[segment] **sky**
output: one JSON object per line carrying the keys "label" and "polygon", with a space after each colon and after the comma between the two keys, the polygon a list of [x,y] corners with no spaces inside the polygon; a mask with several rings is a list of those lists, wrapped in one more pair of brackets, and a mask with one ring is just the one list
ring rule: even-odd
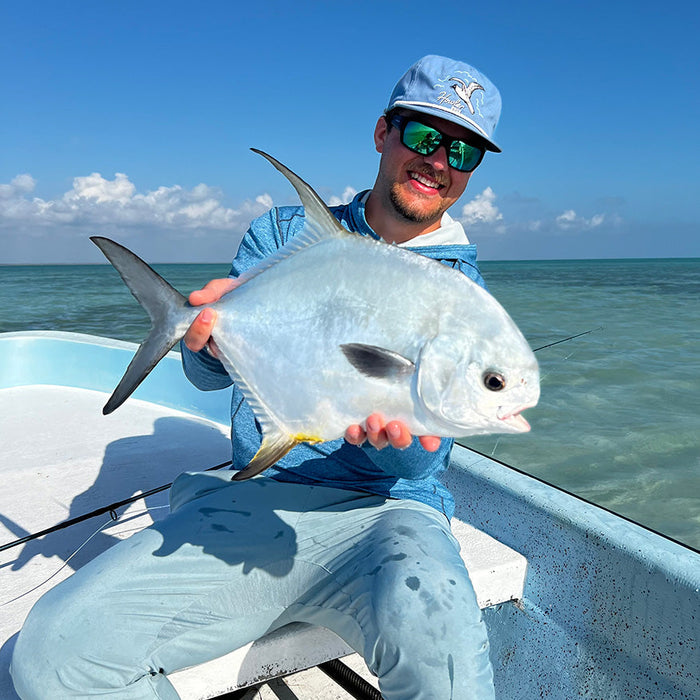
{"label": "sky", "polygon": [[265,149],[309,182],[330,205],[373,185],[379,160],[372,133],[396,81],[416,59],[434,52],[474,64],[500,88],[504,109],[495,137],[504,152],[487,155],[451,214],[463,223],[482,260],[648,257],[700,257],[700,5],[696,2],[607,1],[451,3],[377,0],[237,3],[220,0],[178,1],[0,0],[0,264],[91,263],[104,262],[88,236],[106,235],[127,245],[151,262],[229,262],[251,219],[273,206],[299,202],[289,183],[249,147]]}

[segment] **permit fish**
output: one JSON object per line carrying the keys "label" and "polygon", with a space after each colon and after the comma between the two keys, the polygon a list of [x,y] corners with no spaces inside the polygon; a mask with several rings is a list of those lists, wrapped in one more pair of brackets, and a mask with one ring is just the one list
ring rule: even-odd
{"label": "permit fish", "polygon": [[[244,394],[262,428],[262,445],[249,464],[233,478],[248,478],[271,466],[299,442],[319,442],[341,438],[348,426],[361,423],[374,411],[405,422],[412,434],[456,437],[492,433],[520,433],[530,429],[521,412],[537,403],[539,396],[539,370],[533,351],[509,315],[493,296],[460,272],[407,249],[345,230],[310,186],[280,162],[264,152],[252,149],[270,161],[295,187],[306,210],[303,230],[264,262],[242,274],[237,287],[210,306],[219,314],[212,334],[225,369]],[[202,307],[195,307],[133,252],[108,238],[92,237],[151,318],[152,326],[102,412],[111,413],[126,400],[167,352],[180,340]]]}

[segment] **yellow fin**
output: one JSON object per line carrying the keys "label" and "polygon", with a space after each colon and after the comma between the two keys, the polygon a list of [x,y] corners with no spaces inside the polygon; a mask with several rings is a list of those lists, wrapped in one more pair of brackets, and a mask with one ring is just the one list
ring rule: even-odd
{"label": "yellow fin", "polygon": [[285,455],[297,444],[301,441],[296,436],[292,436],[278,432],[264,435],[261,446],[252,459],[245,468],[234,473],[232,480],[244,480],[252,477],[260,473],[277,462]]}
{"label": "yellow fin", "polygon": [[304,442],[312,444],[317,444],[323,442],[323,438],[313,435],[306,434],[302,433],[299,433],[291,436],[295,443],[299,443]]}

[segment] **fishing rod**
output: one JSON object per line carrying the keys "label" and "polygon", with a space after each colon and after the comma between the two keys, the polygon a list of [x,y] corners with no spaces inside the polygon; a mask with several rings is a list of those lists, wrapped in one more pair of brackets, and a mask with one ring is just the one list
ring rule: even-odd
{"label": "fishing rod", "polygon": [[[61,522],[51,527],[45,529],[39,532],[33,533],[0,546],[0,553],[14,547],[44,536],[106,513],[109,513],[111,518],[116,521],[119,518],[115,510],[121,507],[135,502],[165,490],[171,487],[173,482],[168,483],[150,490],[96,509],[87,513]],[[221,469],[232,464],[231,460],[206,469],[205,471],[212,471]]]}
{"label": "fishing rod", "polygon": [[591,333],[603,329],[601,325],[600,327],[594,328],[550,343],[544,345],[534,349],[533,352],[537,352],[537,351],[557,345],[571,340]]}

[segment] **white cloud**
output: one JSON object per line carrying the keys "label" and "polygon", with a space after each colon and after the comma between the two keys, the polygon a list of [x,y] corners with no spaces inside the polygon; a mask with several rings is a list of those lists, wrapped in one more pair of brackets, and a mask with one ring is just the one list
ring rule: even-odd
{"label": "white cloud", "polygon": [[351,186],[347,186],[343,192],[342,196],[340,197],[333,195],[329,198],[328,205],[331,207],[336,206],[350,202],[355,196],[357,194],[357,190]]}
{"label": "white cloud", "polygon": [[560,229],[567,230],[574,228],[580,229],[595,228],[601,225],[605,220],[605,214],[597,214],[588,219],[578,215],[572,208],[557,216],[555,220],[556,224]]}
{"label": "white cloud", "polygon": [[497,234],[498,238],[506,240],[531,240],[566,233],[568,238],[594,230],[601,230],[606,227],[619,226],[622,222],[621,217],[613,212],[597,213],[589,217],[580,216],[573,207],[566,209],[558,215],[551,211],[537,198],[524,197],[517,193],[504,196],[501,200],[491,187],[487,187],[464,205],[458,218],[465,227],[474,229],[470,237],[477,241],[495,240],[488,234]]}
{"label": "white cloud", "polygon": [[112,182],[102,177],[100,173],[93,173],[89,176],[73,178],[73,190],[65,194],[65,198],[74,200],[82,198],[93,199],[99,203],[108,202],[113,202],[127,203],[133,196],[136,188],[129,180],[126,174],[120,173],[115,173],[115,178]]}
{"label": "white cloud", "polygon": [[[188,262],[229,260],[251,220],[273,207],[272,197],[265,192],[229,208],[221,190],[203,183],[189,188],[178,185],[161,186],[141,193],[126,173],[116,173],[111,177],[95,172],[74,178],[70,190],[58,196],[44,199],[35,195],[37,183],[29,173],[18,174],[8,183],[0,184],[0,262],[94,262],[98,255],[85,242],[87,236],[97,232],[119,240],[138,239],[141,253],[152,259]],[[482,245],[481,252],[488,257],[532,256],[529,247],[545,240],[549,246],[558,239],[572,245],[592,232],[617,228],[624,232],[623,221],[614,210],[599,204],[597,213],[589,217],[581,216],[574,207],[551,211],[541,200],[514,195],[497,196],[492,187],[487,187],[452,214],[467,227],[469,238]],[[348,185],[340,196],[323,193],[330,206],[350,201],[358,191]]]}
{"label": "white cloud", "polygon": [[35,186],[36,182],[32,176],[28,174],[19,174],[8,184],[0,184],[0,200],[12,198],[33,191]]}
{"label": "white cloud", "polygon": [[[464,205],[459,220],[466,226],[472,226],[476,224],[495,224],[503,220],[503,215],[495,204],[496,195],[491,187],[487,187],[483,192],[475,197]],[[495,229],[501,233],[505,230],[503,226],[499,226]]]}
{"label": "white cloud", "polygon": [[251,219],[263,213],[272,206],[272,198],[266,193],[244,202],[236,210],[222,205],[222,192],[203,183],[189,190],[178,185],[162,186],[155,190],[139,193],[126,174],[117,172],[111,181],[98,173],[74,178],[72,189],[55,199],[46,200],[29,196],[35,187],[35,180],[28,174],[18,175],[8,184],[0,184],[0,226],[49,226],[57,224],[71,226],[92,226],[98,224],[109,224],[116,227],[145,226],[160,228],[202,228],[224,230],[245,230]]}

